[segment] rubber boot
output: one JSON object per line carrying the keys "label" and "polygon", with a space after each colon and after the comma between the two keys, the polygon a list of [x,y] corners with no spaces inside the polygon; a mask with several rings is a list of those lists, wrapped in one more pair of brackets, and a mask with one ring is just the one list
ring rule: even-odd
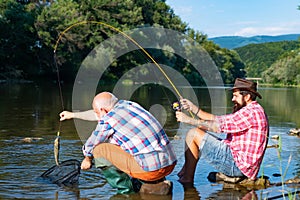
{"label": "rubber boot", "polygon": [[116,167],[112,166],[108,166],[106,167],[101,167],[102,173],[105,177],[107,181],[113,188],[117,188],[118,191],[116,192],[119,194],[126,194],[133,193],[135,192],[133,186],[130,176],[123,172],[117,169]]}

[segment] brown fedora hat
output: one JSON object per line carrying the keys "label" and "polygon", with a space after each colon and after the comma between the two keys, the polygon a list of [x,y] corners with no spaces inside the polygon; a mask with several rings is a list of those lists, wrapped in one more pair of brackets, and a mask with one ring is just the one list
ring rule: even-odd
{"label": "brown fedora hat", "polygon": [[236,78],[233,88],[230,90],[234,90],[237,89],[242,91],[245,90],[249,91],[253,93],[261,99],[262,97],[257,91],[257,83],[247,80],[239,78]]}

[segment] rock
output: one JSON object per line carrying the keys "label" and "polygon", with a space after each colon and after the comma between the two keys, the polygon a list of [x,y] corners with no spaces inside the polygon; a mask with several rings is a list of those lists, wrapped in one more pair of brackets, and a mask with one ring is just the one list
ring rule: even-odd
{"label": "rock", "polygon": [[148,183],[143,183],[141,187],[139,192],[145,194],[162,195],[167,195],[171,193],[172,191],[172,182],[167,180],[154,184]]}
{"label": "rock", "polygon": [[29,143],[34,142],[36,142],[42,140],[42,138],[36,137],[25,137],[27,138],[23,138],[21,141]]}
{"label": "rock", "polygon": [[270,137],[272,138],[270,139],[278,140],[279,139],[279,135],[274,135]]}
{"label": "rock", "polygon": [[295,178],[287,180],[287,181],[284,182],[287,184],[300,184],[300,177],[295,177]]}
{"label": "rock", "polygon": [[292,135],[300,136],[300,128],[294,128],[289,130],[289,134]]}
{"label": "rock", "polygon": [[273,144],[275,145],[268,145],[267,148],[279,148],[279,145],[277,144]]}
{"label": "rock", "polygon": [[219,172],[210,172],[207,178],[208,178],[209,181],[213,182],[222,183],[226,183],[226,184],[228,188],[228,184],[232,184],[233,186],[231,187],[236,187],[241,186],[248,189],[264,189],[270,186],[270,182],[268,177],[261,177],[255,180],[248,179],[247,177],[232,177],[226,176],[226,175]]}
{"label": "rock", "polygon": [[248,179],[244,179],[244,180],[238,183],[238,184],[250,189],[264,189],[270,186],[270,182],[267,177],[261,177],[255,180]]}

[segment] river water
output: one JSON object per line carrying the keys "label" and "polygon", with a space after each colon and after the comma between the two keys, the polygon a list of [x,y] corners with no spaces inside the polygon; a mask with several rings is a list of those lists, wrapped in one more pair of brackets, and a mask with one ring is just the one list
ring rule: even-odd
{"label": "river water", "polygon": [[[0,84],[0,144],[1,148],[0,155],[1,159],[0,164],[0,199],[117,199],[241,199],[251,192],[246,189],[239,189],[221,184],[213,184],[207,180],[208,173],[214,170],[201,159],[198,164],[195,177],[194,187],[184,187],[178,181],[177,174],[183,164],[184,140],[184,133],[191,127],[177,123],[170,105],[177,97],[169,91],[155,85],[139,87],[130,97],[126,97],[126,86],[119,95],[138,102],[153,113],[162,123],[174,146],[178,159],[178,164],[173,173],[166,178],[174,183],[172,195],[166,196],[147,196],[138,194],[130,195],[116,195],[116,191],[109,186],[103,178],[99,170],[94,168],[88,171],[81,171],[78,187],[71,188],[58,186],[41,179],[40,175],[46,170],[55,164],[53,153],[53,144],[59,125],[58,113],[62,110],[62,106],[67,110],[72,110],[72,86],[63,85],[63,104],[61,101],[57,84],[40,85],[30,83],[26,84]],[[300,138],[286,134],[291,128],[300,127],[300,88],[280,88],[262,87],[258,89],[264,98],[258,100],[264,107],[270,122],[270,137],[277,135],[282,136],[282,151],[279,158],[277,148],[268,148],[259,175],[264,175],[269,177],[272,183],[280,182],[300,175]],[[231,96],[229,92],[223,88],[214,88],[210,90],[203,88],[181,88],[188,97],[189,92],[194,92],[198,98],[198,102],[202,109],[209,111],[224,112],[230,112],[231,108],[230,100]],[[81,161],[82,157],[81,149],[83,141],[74,121],[70,120],[61,123],[61,138],[60,161],[71,159],[76,159]],[[260,200],[280,195],[297,190],[297,188],[287,187],[271,187],[267,189],[254,191]],[[211,90],[224,90],[226,94],[224,99],[226,103],[222,105],[217,104],[217,108],[212,109],[215,100],[211,97]],[[277,144],[279,140],[269,139],[269,145]],[[282,174],[286,170],[285,177],[275,175]],[[109,88],[101,87],[100,90],[109,90]],[[26,138],[36,139],[28,142]]]}

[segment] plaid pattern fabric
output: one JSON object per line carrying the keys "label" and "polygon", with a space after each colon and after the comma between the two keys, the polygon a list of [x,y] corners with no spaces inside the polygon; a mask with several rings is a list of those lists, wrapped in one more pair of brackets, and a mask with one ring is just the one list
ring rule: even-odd
{"label": "plaid pattern fabric", "polygon": [[170,165],[176,163],[176,157],[169,140],[160,123],[147,111],[138,104],[130,101],[120,100],[111,111],[101,118],[97,126],[83,147],[83,154],[86,156],[91,156],[94,147],[100,143],[107,142],[120,146],[125,151],[134,156],[136,160],[145,171],[153,171]]}
{"label": "plaid pattern fabric", "polygon": [[236,163],[239,168],[245,175],[251,179],[255,179],[259,171],[260,165],[261,164],[268,139],[268,134],[269,130],[268,121],[267,117],[262,107],[255,101],[244,107],[235,113],[221,116],[217,116],[216,119],[219,124],[219,131],[222,132],[227,133],[227,138],[223,141],[229,145],[234,159]]}

